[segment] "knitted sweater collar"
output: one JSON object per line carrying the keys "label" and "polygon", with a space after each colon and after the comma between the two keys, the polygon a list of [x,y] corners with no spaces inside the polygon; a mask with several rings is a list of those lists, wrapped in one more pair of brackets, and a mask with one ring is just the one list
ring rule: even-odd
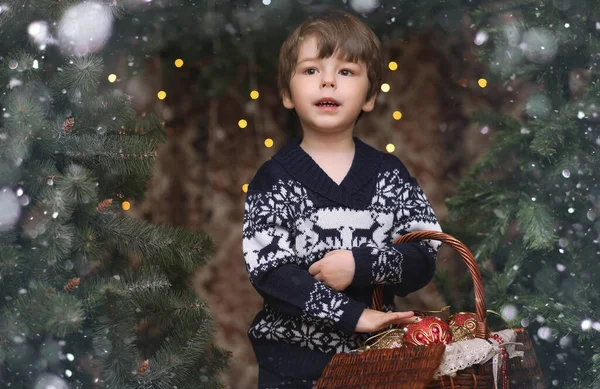
{"label": "knitted sweater collar", "polygon": [[302,139],[297,139],[287,144],[274,155],[273,159],[281,164],[286,171],[295,179],[308,188],[336,202],[349,207],[357,207],[362,205],[362,196],[355,196],[366,184],[374,178],[381,166],[383,153],[366,144],[354,136],[355,154],[350,169],[344,179],[339,185],[330,178],[312,158],[309,154],[304,151],[300,146]]}

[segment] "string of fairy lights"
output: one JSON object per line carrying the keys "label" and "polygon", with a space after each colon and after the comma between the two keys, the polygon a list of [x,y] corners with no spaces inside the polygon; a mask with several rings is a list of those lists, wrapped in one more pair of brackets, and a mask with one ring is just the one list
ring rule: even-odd
{"label": "string of fairy lights", "polygon": [[[400,110],[394,110],[392,113],[392,118],[396,121],[402,120],[403,115]],[[250,90],[249,95],[250,99],[255,100],[259,99],[260,95],[259,90]],[[238,127],[244,130],[248,125],[248,121],[244,118],[240,118],[237,123]],[[382,83],[380,87],[381,92],[386,93],[390,92],[391,88],[390,84],[386,83]],[[398,63],[394,61],[390,61],[387,68],[391,71],[396,71],[398,68]],[[165,100],[167,96],[166,91],[160,89],[157,93],[157,98],[160,100]],[[480,88],[485,88],[488,82],[485,78],[481,78],[476,82]],[[393,143],[389,143],[385,146],[385,150],[389,153],[395,152],[395,146]],[[270,138],[266,138],[264,141],[264,146],[270,148],[274,146],[274,141]],[[174,61],[175,67],[180,68],[184,66],[184,60],[179,58]],[[116,82],[118,79],[117,75],[112,73],[108,75],[108,81],[112,83]],[[458,80],[459,85],[467,88],[468,80],[462,78]],[[132,205],[127,201],[122,202],[122,209],[129,210]],[[249,183],[242,184],[242,191],[247,194]]]}

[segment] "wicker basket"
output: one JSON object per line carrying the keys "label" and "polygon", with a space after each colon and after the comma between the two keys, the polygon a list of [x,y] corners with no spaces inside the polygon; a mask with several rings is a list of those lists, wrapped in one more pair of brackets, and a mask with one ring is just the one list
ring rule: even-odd
{"label": "wicker basket", "polygon": [[354,354],[336,354],[317,383],[317,388],[344,389],[422,389],[428,383],[438,367],[446,346],[438,344],[427,347],[401,348],[392,348],[366,351]]}
{"label": "wicker basket", "polygon": [[[319,389],[330,388],[415,389],[419,388],[486,389],[494,388],[494,382],[491,361],[482,365],[476,365],[460,371],[454,377],[444,376],[432,381],[433,375],[439,365],[445,347],[441,345],[433,345],[426,347],[405,347],[390,349],[368,350],[358,354],[337,354],[326,367],[316,386]],[[438,240],[449,245],[457,251],[467,266],[474,285],[476,325],[475,336],[486,340],[489,334],[486,317],[486,307],[484,289],[480,272],[473,255],[465,245],[450,235],[436,231],[420,231],[406,234],[397,239],[393,243],[427,240]],[[509,360],[507,377],[497,387],[506,389],[545,388],[540,369],[532,344],[525,330],[521,328],[515,330],[517,334],[517,341],[524,345],[517,348],[525,353],[524,358],[513,358]],[[373,295],[372,309],[378,310],[382,309],[383,285],[377,285]]]}

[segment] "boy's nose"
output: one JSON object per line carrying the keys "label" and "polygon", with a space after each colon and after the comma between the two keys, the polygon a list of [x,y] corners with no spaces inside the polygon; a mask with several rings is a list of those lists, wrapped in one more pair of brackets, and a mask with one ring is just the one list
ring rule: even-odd
{"label": "boy's nose", "polygon": [[333,74],[332,75],[330,71],[324,71],[322,74],[322,81],[321,79],[322,88],[327,88],[327,87],[335,89],[336,85],[335,82],[335,78]]}
{"label": "boy's nose", "polygon": [[329,87],[335,89],[335,81],[332,80],[334,79],[324,79],[322,82],[322,88],[325,88]]}

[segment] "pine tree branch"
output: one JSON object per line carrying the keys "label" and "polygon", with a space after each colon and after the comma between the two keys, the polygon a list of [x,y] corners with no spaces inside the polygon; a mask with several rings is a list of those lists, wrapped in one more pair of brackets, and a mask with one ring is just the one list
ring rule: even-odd
{"label": "pine tree branch", "polygon": [[526,249],[534,250],[551,250],[557,242],[557,238],[554,230],[553,219],[547,207],[541,204],[532,202],[529,200],[522,200],[519,204],[519,210],[516,215],[517,220],[519,224],[520,229],[523,233],[523,238]]}
{"label": "pine tree branch", "polygon": [[[76,120],[76,128],[74,132],[79,135],[116,135],[121,128],[125,128],[133,126],[136,121],[136,115],[135,111],[131,105],[131,97],[119,91],[109,91],[91,100],[81,109],[75,112],[73,116]],[[84,121],[78,119],[85,118]]]}
{"label": "pine tree branch", "polygon": [[21,320],[21,324],[27,328],[31,334],[47,334],[59,337],[64,337],[80,329],[83,324],[85,316],[82,305],[75,297],[60,293],[50,286],[38,283],[32,285],[26,290],[24,294],[19,295],[7,308],[11,312],[18,313]]}
{"label": "pine tree branch", "polygon": [[[0,157],[0,186],[5,187],[16,187],[17,183],[21,177],[22,171],[20,166],[15,166],[14,160],[9,161],[5,158]],[[2,131],[1,127],[0,131]]]}
{"label": "pine tree branch", "polygon": [[103,70],[103,63],[101,57],[94,55],[86,55],[84,56],[74,56],[69,58],[62,71],[57,72],[50,85],[56,100],[66,104],[70,102],[80,103],[97,92],[100,76]]}
{"label": "pine tree branch", "polygon": [[15,249],[14,245],[9,245],[4,243],[0,243],[0,289],[16,291],[20,289],[29,275],[27,263],[28,262],[24,257],[20,255],[21,253]]}
{"label": "pine tree branch", "polygon": [[498,135],[489,147],[486,153],[472,171],[472,176],[479,176],[489,171],[505,165],[512,159],[511,155],[518,151],[522,146],[523,142],[527,137],[526,132],[522,131],[523,125],[514,119],[510,117],[489,112],[479,111],[473,115],[473,120],[480,124],[490,125],[498,131]]}
{"label": "pine tree branch", "polygon": [[76,228],[73,224],[63,224],[60,220],[54,219],[43,221],[45,229],[31,240],[32,244],[37,245],[40,255],[44,257],[44,263],[51,268],[60,264],[68,258],[73,246]]}
{"label": "pine tree branch", "polygon": [[[494,252],[500,248],[505,240],[510,221],[510,217],[494,217],[494,224],[486,223],[485,229],[476,229],[479,231],[478,235],[481,240],[473,254],[478,261],[483,261],[493,255]],[[482,231],[488,231],[486,232],[480,232]]]}
{"label": "pine tree branch", "polygon": [[96,227],[104,236],[103,238],[123,251],[135,253],[150,263],[158,263],[164,270],[182,272],[182,274],[188,274],[198,265],[205,263],[206,257],[212,253],[213,243],[207,235],[200,233],[195,233],[178,228],[172,228],[161,226],[154,226],[142,221],[121,215],[104,213],[95,221]]}
{"label": "pine tree branch", "polygon": [[59,176],[56,182],[56,188],[64,197],[67,204],[69,204],[70,208],[74,208],[78,205],[84,204],[85,205],[90,204],[95,205],[98,201],[98,195],[97,180],[91,174],[91,172],[76,164],[70,164],[65,170],[63,175]]}
{"label": "pine tree branch", "polygon": [[31,193],[37,193],[48,186],[53,185],[59,173],[53,160],[31,160],[22,172],[22,177],[24,181],[24,186],[28,188]]}
{"label": "pine tree branch", "polygon": [[132,136],[123,137],[111,136],[95,136],[87,135],[77,136],[73,135],[65,138],[60,143],[60,152],[69,158],[82,164],[90,169],[105,172],[110,172],[116,175],[136,176],[149,177],[156,153],[156,141],[146,137]]}
{"label": "pine tree branch", "polygon": [[111,287],[112,293],[121,298],[127,299],[139,307],[144,307],[150,304],[154,301],[155,296],[167,293],[171,285],[168,279],[157,266],[153,266],[144,265],[136,268],[135,271],[128,269],[120,275],[118,281],[113,281]]}

